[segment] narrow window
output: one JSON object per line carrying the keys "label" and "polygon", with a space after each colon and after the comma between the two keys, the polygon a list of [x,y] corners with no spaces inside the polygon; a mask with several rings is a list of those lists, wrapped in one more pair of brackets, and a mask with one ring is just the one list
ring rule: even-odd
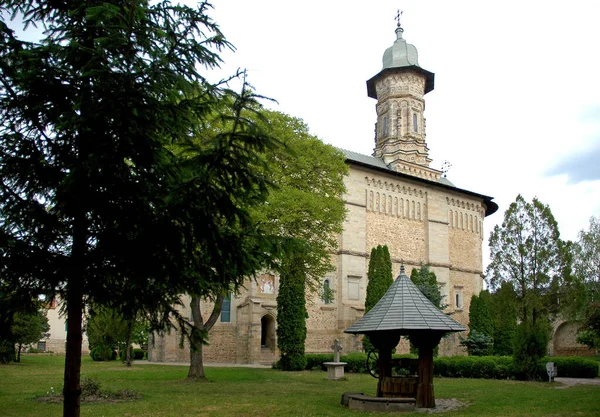
{"label": "narrow window", "polygon": [[323,285],[323,295],[322,299],[324,304],[330,304],[331,302],[331,292],[330,283],[329,279],[325,279]]}
{"label": "narrow window", "polygon": [[413,130],[416,134],[418,131],[418,118],[416,113],[413,113]]}
{"label": "narrow window", "polygon": [[463,308],[463,300],[462,287],[456,287],[454,288],[455,298],[455,309],[458,310],[462,310]]}
{"label": "narrow window", "polygon": [[227,295],[224,299],[222,305],[220,320],[222,322],[230,322],[231,310],[231,300],[230,295]]}
{"label": "narrow window", "polygon": [[382,136],[384,137],[388,136],[389,132],[389,123],[388,118],[386,115],[383,119],[383,127]]}

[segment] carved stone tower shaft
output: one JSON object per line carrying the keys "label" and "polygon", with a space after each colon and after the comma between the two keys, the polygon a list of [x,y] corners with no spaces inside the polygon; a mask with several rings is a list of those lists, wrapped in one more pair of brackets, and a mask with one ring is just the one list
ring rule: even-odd
{"label": "carved stone tower shaft", "polygon": [[385,51],[383,58],[383,70],[367,82],[368,96],[377,99],[376,111],[377,115],[374,156],[381,158],[388,166],[396,171],[438,181],[440,176],[440,171],[429,168],[430,161],[426,139],[424,110],[425,106],[424,95],[433,89],[434,81],[434,74],[419,67],[417,49],[402,38],[403,30],[399,25],[396,30],[397,39],[392,46]]}

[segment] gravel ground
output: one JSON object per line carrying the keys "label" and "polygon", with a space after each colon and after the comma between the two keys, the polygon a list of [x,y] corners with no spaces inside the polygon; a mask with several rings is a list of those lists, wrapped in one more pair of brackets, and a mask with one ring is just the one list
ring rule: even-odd
{"label": "gravel ground", "polygon": [[587,378],[571,378],[557,377],[553,380],[563,385],[558,386],[557,389],[565,389],[573,386],[582,384],[587,385],[596,385],[600,386],[600,378],[593,378],[595,379]]}

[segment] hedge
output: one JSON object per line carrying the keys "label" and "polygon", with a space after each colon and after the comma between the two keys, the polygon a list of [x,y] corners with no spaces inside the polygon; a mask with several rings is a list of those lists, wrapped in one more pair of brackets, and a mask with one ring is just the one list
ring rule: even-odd
{"label": "hedge", "polygon": [[[509,356],[456,356],[448,357],[434,357],[434,375],[444,377],[467,378],[500,379],[515,379],[516,375],[513,366],[513,358]],[[600,364],[592,359],[581,357],[545,357],[539,360],[537,376],[539,380],[547,380],[546,362],[554,362],[558,369],[558,377],[593,378],[598,377]],[[347,363],[345,370],[350,373],[365,373],[366,353],[352,353],[341,357],[341,361]],[[327,370],[323,363],[333,361],[333,354],[306,354],[307,363],[306,370]],[[417,358],[413,355],[396,355],[392,358]]]}

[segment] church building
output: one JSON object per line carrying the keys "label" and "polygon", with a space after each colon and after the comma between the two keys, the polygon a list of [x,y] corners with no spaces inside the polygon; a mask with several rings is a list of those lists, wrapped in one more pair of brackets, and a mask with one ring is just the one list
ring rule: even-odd
{"label": "church building", "polygon": [[[376,100],[376,135],[373,155],[369,156],[342,149],[350,169],[345,181],[347,215],[337,250],[331,257],[337,269],[322,279],[321,287],[333,290],[333,300],[323,295],[330,292],[308,295],[306,353],[330,353],[334,339],[340,339],[344,353],[362,350],[360,337],[342,332],[364,314],[369,257],[372,247],[388,245],[392,259],[394,277],[399,274],[400,266],[404,265],[409,276],[412,269],[427,264],[436,275],[451,316],[466,327],[471,296],[480,292],[483,285],[482,245],[484,218],[499,209],[491,197],[455,187],[439,170],[431,168],[425,129],[425,95],[434,89],[434,74],[420,67],[416,47],[403,40],[403,30],[398,24],[395,43],[383,53],[383,70],[367,81],[367,95]],[[225,301],[220,319],[210,332],[209,345],[204,347],[204,357],[207,362],[251,363],[271,363],[277,359],[276,326],[278,276],[263,273],[256,281],[249,281],[242,292]],[[149,360],[154,361],[189,361],[189,349],[179,349],[179,337],[172,335],[155,336],[154,344],[150,343]],[[458,342],[458,334],[442,339],[440,355],[451,355],[464,353]],[[406,342],[401,342],[400,353],[408,348]],[[204,314],[209,315],[211,306],[205,306]]]}

